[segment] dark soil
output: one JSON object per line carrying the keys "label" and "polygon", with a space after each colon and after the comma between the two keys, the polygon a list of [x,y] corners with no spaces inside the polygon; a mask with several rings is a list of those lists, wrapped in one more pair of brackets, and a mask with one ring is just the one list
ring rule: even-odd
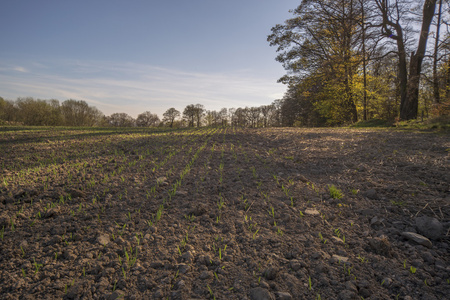
{"label": "dark soil", "polygon": [[321,299],[448,299],[450,292],[449,236],[450,222],[450,136],[431,133],[365,129],[210,129],[174,130],[126,129],[128,130],[24,128],[0,128],[0,299]]}

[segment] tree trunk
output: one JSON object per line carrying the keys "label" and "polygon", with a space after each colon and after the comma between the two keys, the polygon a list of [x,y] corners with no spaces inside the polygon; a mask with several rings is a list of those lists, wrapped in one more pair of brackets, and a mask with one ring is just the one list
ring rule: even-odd
{"label": "tree trunk", "polygon": [[400,114],[400,118],[404,120],[416,119],[418,112],[418,102],[420,78],[421,69],[422,63],[426,49],[426,45],[428,37],[430,24],[434,15],[437,0],[426,0],[424,5],[423,12],[422,27],[421,29],[418,47],[416,53],[412,53],[410,64],[410,77],[407,86],[407,96],[405,100],[401,105]]}
{"label": "tree trunk", "polygon": [[403,35],[401,27],[396,30],[398,35],[397,44],[399,60],[399,68],[398,73],[399,81],[400,99],[400,112],[402,112],[404,107],[407,100],[407,90],[408,80],[407,69],[406,52],[403,40]]}
{"label": "tree trunk", "polygon": [[433,91],[435,104],[440,102],[440,98],[439,83],[437,72],[437,66],[438,56],[439,42],[440,30],[441,16],[442,0],[439,1],[438,17],[436,27],[435,45],[433,59]]}
{"label": "tree trunk", "polygon": [[449,101],[450,101],[450,59],[448,59],[445,65],[446,80],[445,83],[445,90],[446,100]]}

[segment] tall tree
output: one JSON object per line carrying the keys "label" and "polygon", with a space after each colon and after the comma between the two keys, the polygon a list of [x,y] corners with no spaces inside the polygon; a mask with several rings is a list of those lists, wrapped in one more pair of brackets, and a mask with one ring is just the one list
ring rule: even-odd
{"label": "tall tree", "polygon": [[202,119],[204,115],[205,110],[203,105],[201,104],[196,104],[194,107],[196,121],[197,123],[197,127],[200,127],[201,125]]}
{"label": "tall tree", "polygon": [[174,108],[172,107],[173,108],[169,108],[163,115],[163,122],[170,124],[169,127],[173,128],[173,124],[176,118],[177,118],[180,116],[180,112]]}
{"label": "tall tree", "polygon": [[103,114],[97,108],[89,106],[85,101],[81,100],[76,100],[71,99],[64,101],[61,105],[61,112],[64,119],[65,125],[70,126],[93,126],[98,123],[99,123],[103,116]]}
{"label": "tall tree", "polygon": [[108,117],[108,122],[111,126],[118,127],[130,127],[134,126],[135,122],[134,118],[125,113],[113,113],[112,115]]}
{"label": "tall tree", "polygon": [[440,34],[441,21],[442,13],[442,0],[439,0],[439,4],[437,20],[436,27],[435,37],[435,41],[433,57],[433,92],[435,104],[440,102],[440,92],[438,76],[437,63],[438,65],[438,55],[440,43],[439,44]]}
{"label": "tall tree", "polygon": [[146,111],[146,112],[139,114],[136,120],[136,125],[140,127],[147,127],[154,126],[158,125],[158,124],[160,120],[158,116],[159,115],[154,114],[149,111]]}
{"label": "tall tree", "polygon": [[186,106],[183,112],[183,118],[187,120],[188,122],[188,127],[194,127],[195,120],[196,116],[196,109],[194,105],[192,104]]}
{"label": "tall tree", "polygon": [[[315,78],[310,83],[322,82],[324,88],[322,97],[315,97],[318,107],[321,112],[329,117],[335,117],[340,118],[332,122],[355,122],[357,118],[356,98],[353,89],[354,79],[360,60],[354,58],[357,56],[360,39],[358,34],[358,22],[361,13],[360,2],[353,0],[304,0],[294,11],[295,17],[286,21],[284,25],[277,25],[272,28],[272,34],[267,37],[271,46],[278,46],[277,51],[281,53],[276,57],[290,73],[279,80],[292,85],[309,78]],[[336,115],[335,111],[339,111]]]}
{"label": "tall tree", "polygon": [[[418,112],[419,88],[422,64],[425,54],[430,25],[432,21],[435,12],[436,0],[425,0],[422,10],[422,18],[419,39],[416,51],[412,52],[409,64],[409,78],[407,67],[407,57],[404,34],[402,24],[402,19],[409,9],[408,4],[401,0],[396,0],[390,3],[388,0],[375,0],[382,17],[382,34],[395,40],[397,45],[399,64],[399,72],[401,99],[400,108],[400,119],[408,120],[417,118]],[[409,6],[413,4],[410,1]]]}

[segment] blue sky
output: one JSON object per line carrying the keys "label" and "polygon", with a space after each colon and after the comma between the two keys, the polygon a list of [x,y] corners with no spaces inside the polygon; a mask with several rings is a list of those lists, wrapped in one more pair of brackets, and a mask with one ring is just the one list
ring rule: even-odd
{"label": "blue sky", "polygon": [[282,22],[293,16],[288,12],[299,4],[300,0],[172,0],[84,1],[12,0],[0,1],[0,96],[6,99],[14,100],[18,97],[65,100],[70,99],[84,100],[109,115],[115,112],[125,112],[135,117],[140,113],[148,110],[161,116],[170,106],[182,111],[186,105],[199,103],[209,110],[224,108],[264,105],[282,97],[286,86],[276,82],[285,72],[280,63],[275,61],[276,53],[266,40],[272,26]]}

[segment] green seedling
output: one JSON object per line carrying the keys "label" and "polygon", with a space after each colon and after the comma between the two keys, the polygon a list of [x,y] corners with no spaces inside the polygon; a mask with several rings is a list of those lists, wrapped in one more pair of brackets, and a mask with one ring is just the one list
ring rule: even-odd
{"label": "green seedling", "polygon": [[195,219],[195,215],[191,214],[192,215],[185,215],[185,219],[186,219],[191,222],[193,222]]}
{"label": "green seedling", "polygon": [[334,232],[339,239],[341,235],[340,229],[338,228],[334,230]]}
{"label": "green seedling", "polygon": [[334,199],[341,199],[343,196],[342,191],[338,189],[333,185],[332,185],[328,187],[330,196]]}
{"label": "green seedling", "polygon": [[3,226],[0,232],[0,237],[3,242],[4,236],[4,232],[5,226]]}
{"label": "green seedling", "polygon": [[312,290],[312,285],[311,276],[310,278],[309,276],[308,281],[309,290]]}
{"label": "green seedling", "polygon": [[214,295],[212,290],[208,284],[207,287],[207,288],[210,294],[210,298],[211,297],[215,300],[216,299]]}
{"label": "green seedling", "polygon": [[24,268],[21,269],[22,273],[22,275],[25,279],[26,276],[26,273],[24,269]]}
{"label": "green seedling", "polygon": [[253,235],[253,239],[255,239],[257,234],[259,231],[259,229],[257,229]]}
{"label": "green seedling", "polygon": [[273,217],[271,218],[275,218],[274,209],[273,205],[272,207],[271,205],[271,210],[269,211],[269,215]]}
{"label": "green seedling", "polygon": [[35,260],[35,258],[33,258],[34,263],[33,264],[34,268],[35,266],[35,270],[34,274],[36,274],[43,265],[44,264],[38,264]]}
{"label": "green seedling", "polygon": [[362,263],[369,261],[365,258],[363,257],[362,257],[359,255],[357,257],[361,262]]}
{"label": "green seedling", "polygon": [[417,269],[415,267],[411,266],[410,268],[410,272],[411,274],[415,274]]}

